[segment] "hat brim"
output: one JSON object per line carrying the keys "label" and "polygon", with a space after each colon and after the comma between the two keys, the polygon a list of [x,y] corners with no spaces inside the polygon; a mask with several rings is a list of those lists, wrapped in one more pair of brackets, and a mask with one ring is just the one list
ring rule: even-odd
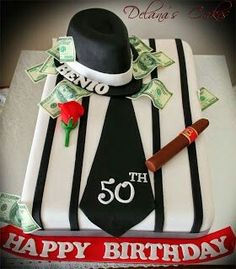
{"label": "hat brim", "polygon": [[132,77],[132,79],[129,83],[122,86],[116,86],[118,87],[110,86],[109,87],[109,91],[104,95],[109,96],[130,96],[137,93],[141,89],[142,85],[142,80],[137,80]]}

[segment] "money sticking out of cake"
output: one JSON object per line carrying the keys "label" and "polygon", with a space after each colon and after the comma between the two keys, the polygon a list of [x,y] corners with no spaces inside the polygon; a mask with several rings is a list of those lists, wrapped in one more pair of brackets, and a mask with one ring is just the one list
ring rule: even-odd
{"label": "money sticking out of cake", "polygon": [[[70,21],[66,37],[59,38],[53,49],[49,50],[52,72],[47,77],[42,97],[22,195],[22,203],[26,204],[36,223],[44,230],[67,230],[93,232],[98,231],[97,235],[108,234],[113,236],[136,235],[142,236],[146,234],[156,236],[161,233],[176,234],[206,233],[211,227],[213,213],[209,180],[210,176],[205,151],[204,134],[153,173],[146,168],[145,161],[171,141],[185,128],[201,118],[201,111],[196,92],[198,88],[191,48],[187,43],[179,39],[162,40],[153,38],[142,40],[135,36],[128,37],[127,29],[121,19],[111,12],[103,9],[88,9],[77,13]],[[61,105],[72,101],[72,105]],[[49,68],[45,65],[39,68]]]}

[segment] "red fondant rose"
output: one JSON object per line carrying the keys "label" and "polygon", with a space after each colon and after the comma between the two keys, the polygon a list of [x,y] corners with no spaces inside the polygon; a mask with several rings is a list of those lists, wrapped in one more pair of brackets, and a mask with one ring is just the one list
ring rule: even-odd
{"label": "red fondant rose", "polygon": [[61,113],[62,126],[66,133],[65,142],[65,146],[68,147],[69,143],[70,131],[76,127],[78,123],[78,119],[84,114],[84,110],[83,106],[79,103],[75,101],[72,101],[64,103],[59,103],[58,105],[59,109],[60,107]]}

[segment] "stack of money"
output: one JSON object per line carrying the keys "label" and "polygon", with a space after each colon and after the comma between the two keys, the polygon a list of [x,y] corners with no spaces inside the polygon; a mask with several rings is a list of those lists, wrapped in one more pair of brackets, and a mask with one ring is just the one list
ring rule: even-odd
{"label": "stack of money", "polygon": [[155,107],[159,109],[163,109],[166,105],[172,96],[173,94],[169,91],[167,89],[163,83],[159,80],[155,78],[156,79],[152,79],[149,83],[144,85],[140,91],[136,94],[128,98],[133,99],[135,99],[145,96],[151,99],[152,102]]}
{"label": "stack of money", "polygon": [[1,193],[0,196],[0,221],[4,223],[10,224],[21,228],[26,233],[31,233],[40,229],[40,226],[35,222],[30,213],[26,205],[22,203],[20,203],[20,198],[19,196],[6,193]]}

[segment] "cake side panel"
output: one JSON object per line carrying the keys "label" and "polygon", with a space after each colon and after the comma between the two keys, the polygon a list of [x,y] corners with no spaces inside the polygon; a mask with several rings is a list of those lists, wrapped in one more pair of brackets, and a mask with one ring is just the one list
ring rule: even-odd
{"label": "cake side panel", "polygon": [[28,68],[33,65],[44,61],[45,57],[44,53],[41,51],[33,51],[23,50],[21,52],[13,75],[5,105],[0,113],[0,139],[1,143],[0,152],[0,169],[1,191],[9,193],[13,193],[17,195],[21,195],[25,175],[28,162],[29,154],[32,143],[38,112],[38,108],[37,104],[41,97],[45,81],[41,81],[36,84],[32,83],[25,71]]}

